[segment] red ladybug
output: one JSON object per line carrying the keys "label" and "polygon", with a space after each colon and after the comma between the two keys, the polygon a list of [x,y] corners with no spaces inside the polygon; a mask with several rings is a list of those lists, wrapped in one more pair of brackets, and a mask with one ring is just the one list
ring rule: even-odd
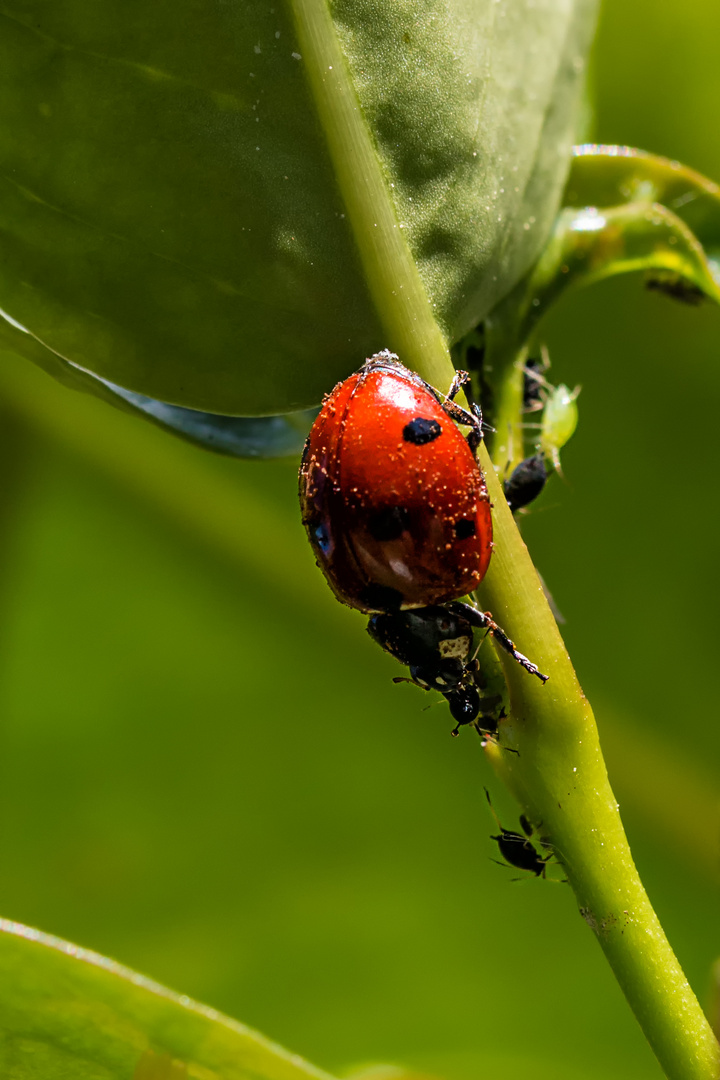
{"label": "red ladybug", "polygon": [[[360,370],[338,385],[326,399],[306,442],[300,473],[300,496],[303,520],[318,563],[337,597],[348,605],[369,613],[424,607],[448,602],[473,591],[486,573],[492,552],[491,510],[484,478],[474,455],[481,438],[480,419],[457,406],[452,400],[468,377],[458,372],[446,400],[389,352],[385,351],[369,359]],[[454,420],[472,428],[467,441]]]}
{"label": "red ladybug", "polygon": [[[401,364],[396,355],[385,351],[374,356],[328,395],[306,441],[299,477],[302,518],[319,565],[339,600],[372,615],[368,629],[376,643],[410,668],[411,681],[444,694],[458,725],[476,724],[482,706],[475,679],[478,667],[470,658],[473,628],[485,629],[521,665],[544,682],[548,678],[519,651],[490,616],[467,604],[451,603],[476,588],[487,571],[492,551],[491,506],[476,454],[482,435],[480,412],[463,410],[452,400],[470,377],[458,371],[446,398]],[[471,428],[466,440],[455,422]]]}

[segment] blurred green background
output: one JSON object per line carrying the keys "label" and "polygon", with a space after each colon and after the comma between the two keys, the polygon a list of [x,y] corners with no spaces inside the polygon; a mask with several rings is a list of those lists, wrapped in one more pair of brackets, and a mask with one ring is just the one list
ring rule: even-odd
{"label": "blurred green background", "polygon": [[[298,519],[295,463],[247,464],[212,458],[94,400],[64,390],[26,363],[6,354],[0,370],[0,596],[0,912],[95,949],[251,1024],[322,1067],[341,1071],[372,1062],[397,1062],[449,1077],[656,1078],[661,1074],[566,886],[530,881],[517,884],[496,864],[482,785],[489,783],[506,827],[516,816],[469,733],[452,741],[448,713],[415,688],[390,683],[399,668],[366,638],[363,618],[336,604],[314,565]],[[676,305],[626,278],[565,300],[547,328],[555,381],[583,384],[580,428],[562,457],[567,481],[554,480],[523,530],[566,621],[565,638],[597,715],[611,774],[641,874],[690,980],[704,998],[712,962],[720,953],[720,815],[716,796],[720,759],[715,686],[720,633],[715,615],[718,541],[716,403],[720,388],[720,312]],[[720,180],[718,127],[720,8],[709,0],[690,5],[606,0],[595,56],[596,138],[666,154]]]}

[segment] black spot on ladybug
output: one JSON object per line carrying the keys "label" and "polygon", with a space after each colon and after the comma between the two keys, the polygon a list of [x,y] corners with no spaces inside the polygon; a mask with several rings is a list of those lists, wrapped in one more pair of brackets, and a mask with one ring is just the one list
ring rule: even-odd
{"label": "black spot on ladybug", "polygon": [[440,436],[442,432],[442,428],[438,421],[431,419],[421,417],[417,417],[403,427],[403,437],[405,441],[418,445],[424,445],[432,442]]}
{"label": "black spot on ladybug", "polygon": [[468,539],[476,534],[476,522],[472,519],[461,519],[455,523],[455,535],[460,540]]}
{"label": "black spot on ladybug", "polygon": [[366,610],[383,612],[398,611],[403,599],[402,593],[390,587],[374,583],[370,583],[363,589],[361,598]]}
{"label": "black spot on ladybug", "polygon": [[408,513],[406,508],[395,506],[385,508],[373,514],[370,518],[368,524],[368,529],[373,538],[379,541],[391,541],[399,538],[408,527]]}

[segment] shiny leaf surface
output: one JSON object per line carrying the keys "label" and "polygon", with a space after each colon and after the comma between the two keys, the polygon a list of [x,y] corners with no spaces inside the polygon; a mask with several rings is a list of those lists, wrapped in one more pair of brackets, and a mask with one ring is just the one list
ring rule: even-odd
{"label": "shiny leaf surface", "polygon": [[[564,182],[594,4],[587,0],[562,5],[459,0],[417,4],[348,0],[335,4],[331,23],[323,0],[244,8],[133,0],[120,9],[74,0],[47,6],[32,0],[8,0],[3,4],[0,215],[1,236],[0,307],[56,357],[43,366],[60,367],[63,359],[135,394],[211,413],[263,415],[305,408],[376,349],[393,345],[386,316],[378,316],[378,267],[368,263],[362,240],[381,225],[392,252],[381,272],[396,283],[399,300],[431,309],[447,341],[467,330],[517,281],[537,255],[549,230]],[[323,107],[328,71],[314,70],[298,44],[321,20],[321,47],[339,49],[332,92],[344,95],[364,139],[361,157],[342,161],[344,133]],[[405,259],[420,272],[407,287],[393,261]],[[362,214],[354,207],[359,189],[371,192]]]}

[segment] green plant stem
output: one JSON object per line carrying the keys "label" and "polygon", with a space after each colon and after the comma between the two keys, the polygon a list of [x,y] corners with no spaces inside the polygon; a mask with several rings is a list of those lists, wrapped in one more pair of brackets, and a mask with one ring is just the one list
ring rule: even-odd
{"label": "green plant stem", "polygon": [[[502,725],[502,742],[518,752],[510,755],[494,744],[487,745],[487,754],[528,815],[552,845],[575,892],[581,914],[591,927],[648,1039],[669,1077],[716,1080],[720,1073],[720,1049],[660,926],[635,868],[608,778],[592,711],[581,690],[539,580],[501,490],[496,472],[483,446],[482,461],[494,507],[495,548],[490,570],[478,593],[521,650],[551,677],[544,687],[502,655],[511,698],[510,716]],[[512,339],[518,323],[512,318],[513,297],[497,322],[493,360],[497,413],[493,456],[501,469],[514,456],[513,435],[519,435],[522,418],[522,379]]]}
{"label": "green plant stem", "polygon": [[481,599],[516,642],[551,677],[544,686],[508,660],[503,659],[511,695],[511,714],[502,726],[502,742],[518,751],[513,755],[490,743],[487,754],[534,824],[553,846],[577,898],[580,911],[597,938],[633,1010],[668,1077],[674,1080],[716,1080],[720,1074],[720,1050],[710,1027],[670,947],[637,874],[605,768],[592,710],[583,694],[528,553],[507,506],[486,451],[482,458],[494,507],[495,545],[491,568],[480,589]]}
{"label": "green plant stem", "polygon": [[[488,754],[533,821],[539,824],[561,859],[586,920],[595,933],[647,1037],[670,1080],[719,1080],[720,1052],[714,1036],[665,937],[637,875],[608,780],[592,712],[582,692],[526,548],[513,521],[485,448],[481,457],[494,507],[495,554],[480,595],[498,620],[551,679],[545,686],[508,660],[504,661],[511,698],[511,716],[504,722],[502,738],[519,752],[511,755],[490,744]],[[445,341],[435,320],[418,272],[403,235],[356,96],[325,0],[293,0],[296,27],[310,86],[315,97],[351,225],[379,315],[388,336],[387,343],[411,367],[439,388],[449,385],[453,371]]]}
{"label": "green plant stem", "polygon": [[417,370],[424,369],[426,379],[434,385],[442,385],[451,366],[446,342],[434,317],[415,261],[398,218],[370,131],[364,118],[326,0],[291,0],[303,62],[327,139],[329,151],[371,293],[387,335],[384,345],[402,354],[405,364]]}
{"label": "green plant stem", "polygon": [[[496,398],[495,425],[495,432],[492,438],[493,459],[501,475],[509,474],[524,458],[523,405],[523,387],[524,379],[522,367],[527,358],[528,348],[524,347],[506,359],[502,369]],[[533,421],[533,414],[529,414],[529,422]]]}
{"label": "green plant stem", "polygon": [[[503,724],[503,741],[520,749],[519,757],[489,745],[486,752],[542,832],[554,841],[580,904],[668,1076],[679,1079],[718,1080],[717,1047],[651,909],[635,871],[607,779],[590,708],[583,697],[528,554],[501,493],[496,475],[485,454],[482,459],[495,509],[495,553],[482,590],[482,600],[523,649],[552,676],[545,687],[511,663],[506,668],[512,695],[512,714]],[[208,466],[208,458],[187,445],[171,441],[142,421],[102,407],[91,398],[61,389],[24,361],[6,356],[0,377],[3,399],[33,428],[103,468],[110,479],[126,486],[231,565],[250,566],[276,583],[278,557],[272,546],[259,546],[247,529],[249,492]],[[315,571],[290,580],[282,587],[301,604],[317,604],[320,595]],[[267,507],[257,504],[252,515],[265,523],[264,535],[281,535],[283,527],[267,525]],[[678,801],[682,801],[682,774],[678,781]],[[339,618],[336,633],[347,623]],[[151,459],[153,470],[143,467]]]}

